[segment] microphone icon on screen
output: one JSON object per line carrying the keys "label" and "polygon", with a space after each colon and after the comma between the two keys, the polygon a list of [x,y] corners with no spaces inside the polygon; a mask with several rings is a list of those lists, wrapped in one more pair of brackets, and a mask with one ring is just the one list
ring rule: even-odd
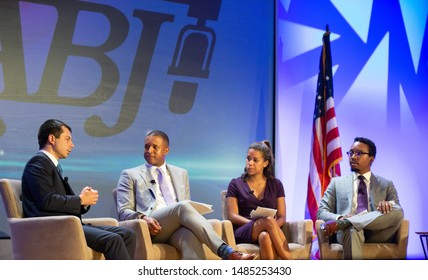
{"label": "microphone icon on screen", "polygon": [[[176,2],[189,5],[188,16],[197,19],[196,24],[188,24],[181,29],[171,64],[168,70],[168,75],[175,75],[184,77],[201,78],[208,78],[210,65],[216,40],[216,35],[213,29],[205,25],[208,20],[217,20],[221,6],[222,0],[167,0],[171,2]],[[190,82],[185,79],[178,78],[174,82],[170,97],[169,106],[171,112],[178,114],[184,114],[190,111],[194,103],[198,86],[198,82]]]}

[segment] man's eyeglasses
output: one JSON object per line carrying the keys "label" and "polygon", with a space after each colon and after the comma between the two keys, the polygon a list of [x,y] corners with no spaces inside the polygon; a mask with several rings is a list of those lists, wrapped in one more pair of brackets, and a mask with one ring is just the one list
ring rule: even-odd
{"label": "man's eyeglasses", "polygon": [[371,153],[360,151],[348,151],[346,152],[349,157],[351,157],[355,155],[356,157],[360,157],[365,154],[369,154]]}

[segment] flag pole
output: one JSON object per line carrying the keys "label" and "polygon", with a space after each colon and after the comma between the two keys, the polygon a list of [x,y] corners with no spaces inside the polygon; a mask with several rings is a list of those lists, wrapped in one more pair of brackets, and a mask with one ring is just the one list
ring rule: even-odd
{"label": "flag pole", "polygon": [[[314,231],[316,225],[318,205],[332,177],[336,176],[340,176],[340,167],[339,163],[342,159],[342,155],[339,136],[339,133],[334,106],[334,95],[333,82],[332,63],[330,43],[330,29],[327,23],[322,39],[323,42],[319,64],[319,70],[317,84],[313,117],[312,138],[307,191],[307,202],[306,209],[307,213],[306,218],[312,219],[314,226]],[[319,253],[316,242],[316,232],[314,232],[313,252],[314,258],[319,258]]]}

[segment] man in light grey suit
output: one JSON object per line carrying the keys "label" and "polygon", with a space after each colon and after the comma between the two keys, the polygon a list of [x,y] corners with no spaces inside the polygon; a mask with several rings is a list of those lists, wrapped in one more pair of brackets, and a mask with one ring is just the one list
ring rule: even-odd
{"label": "man in light grey suit", "polygon": [[[356,137],[348,153],[350,166],[353,173],[347,176],[333,178],[327,188],[320,203],[316,218],[326,221],[320,226],[326,239],[335,234],[339,243],[343,245],[344,259],[362,259],[362,244],[367,243],[392,242],[395,237],[404,215],[399,202],[397,191],[392,182],[371,172],[371,167],[376,155],[376,146],[371,140],[363,137]],[[361,201],[365,203],[364,209],[360,210],[360,197],[364,197]]]}
{"label": "man in light grey suit", "polygon": [[144,143],[144,156],[146,163],[140,166],[123,170],[117,186],[117,204],[119,220],[143,219],[147,222],[153,242],[164,243],[169,243],[181,251],[184,259],[202,259],[200,247],[202,243],[207,245],[213,252],[223,259],[244,260],[251,260],[255,258],[256,254],[247,254],[234,250],[220,239],[207,220],[196,211],[186,200],[190,200],[190,192],[188,174],[187,170],[166,163],[165,158],[169,151],[169,138],[166,133],[159,130],[153,130],[146,135]]}

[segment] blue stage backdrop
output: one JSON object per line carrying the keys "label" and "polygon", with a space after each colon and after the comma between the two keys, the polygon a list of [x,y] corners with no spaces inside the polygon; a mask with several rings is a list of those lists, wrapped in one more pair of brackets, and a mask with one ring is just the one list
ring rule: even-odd
{"label": "blue stage backdrop", "polygon": [[419,238],[415,231],[428,231],[426,199],[428,192],[426,185],[426,140],[428,136],[428,66],[428,37],[427,24],[428,2],[415,0],[394,0],[388,1],[366,0],[362,1],[318,0],[294,1],[280,0],[278,4],[277,68],[276,127],[278,174],[284,182],[287,198],[287,214],[289,219],[304,219],[305,211],[312,131],[312,123],[315,101],[317,76],[323,36],[327,23],[331,31],[331,48],[333,64],[333,82],[336,114],[343,156],[341,167],[342,174],[348,174],[350,170],[346,153],[356,136],[364,136],[372,139],[378,147],[377,157],[372,166],[372,172],[393,180],[406,216],[410,221],[408,259],[419,259],[424,257]]}
{"label": "blue stage backdrop", "polygon": [[[215,212],[208,217],[221,217],[220,190],[225,189],[232,177],[240,176],[244,167],[247,148],[252,141],[273,138],[274,60],[274,36],[275,2],[263,0],[148,0],[123,1],[31,0],[26,1],[2,0],[0,6],[0,177],[20,178],[26,161],[38,151],[37,131],[42,122],[49,118],[59,118],[72,126],[75,147],[69,157],[61,162],[65,173],[77,193],[87,184],[100,190],[100,200],[87,215],[91,217],[116,216],[111,190],[116,186],[121,169],[143,164],[144,133],[152,129],[161,129],[170,135],[171,146],[168,162],[189,169],[192,199],[215,205]],[[0,231],[9,231],[2,206]]]}
{"label": "blue stage backdrop", "polygon": [[[87,184],[100,189],[100,201],[87,215],[91,217],[116,216],[111,190],[116,186],[121,169],[143,164],[143,141],[146,131],[157,128],[164,130],[171,136],[171,149],[168,162],[189,169],[192,199],[215,205],[214,212],[206,217],[221,218],[220,190],[225,189],[231,178],[239,176],[244,168],[247,146],[254,141],[269,139],[275,143],[277,175],[283,181],[287,198],[287,216],[289,220],[304,219],[312,132],[312,120],[322,36],[328,23],[331,31],[336,113],[343,153],[349,148],[354,136],[365,136],[373,139],[378,146],[378,154],[372,171],[393,180],[398,190],[405,215],[410,221],[409,259],[423,258],[423,252],[415,231],[428,231],[427,214],[423,199],[428,194],[424,184],[424,142],[428,135],[426,107],[428,103],[428,77],[427,2],[414,0],[365,1],[313,0],[300,1],[284,0],[135,0],[124,1],[102,0],[83,1],[71,0],[1,0],[0,9],[0,177],[20,178],[25,163],[37,150],[37,129],[47,118],[58,118],[72,125],[76,148],[62,165],[74,189],[78,191]],[[0,231],[9,231],[2,206],[0,212]],[[346,156],[341,163],[342,174],[349,171]]]}

